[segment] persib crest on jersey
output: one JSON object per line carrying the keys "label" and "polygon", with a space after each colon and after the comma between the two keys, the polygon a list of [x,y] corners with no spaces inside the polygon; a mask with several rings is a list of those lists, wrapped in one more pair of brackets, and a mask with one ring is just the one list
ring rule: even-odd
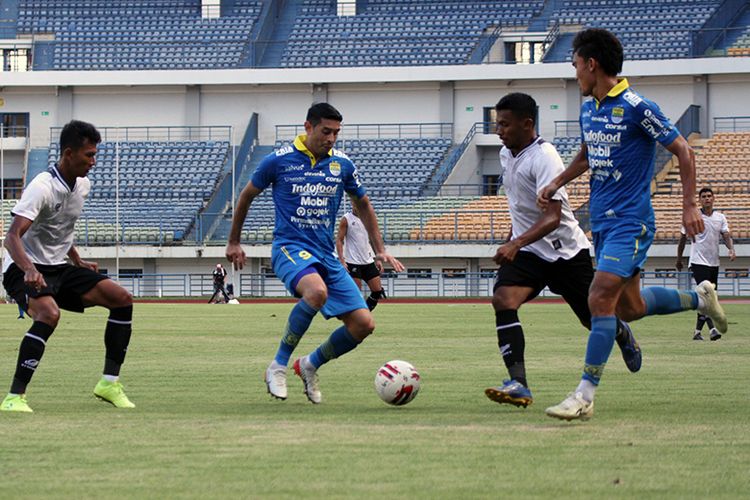
{"label": "persib crest on jersey", "polygon": [[624,108],[619,106],[612,108],[612,110],[611,119],[613,123],[618,124],[622,122],[624,117]]}
{"label": "persib crest on jersey", "polygon": [[336,161],[332,161],[329,165],[330,173],[335,176],[339,176],[341,173],[341,165],[340,163]]}

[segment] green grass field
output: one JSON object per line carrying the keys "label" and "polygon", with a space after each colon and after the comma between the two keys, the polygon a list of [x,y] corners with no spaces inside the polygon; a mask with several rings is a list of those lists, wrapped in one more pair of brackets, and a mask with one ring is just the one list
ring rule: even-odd
{"label": "green grass field", "polygon": [[[718,342],[692,342],[693,313],[645,319],[632,325],[644,352],[644,366],[639,374],[628,373],[616,347],[598,393],[595,417],[587,422],[562,422],[545,417],[544,408],[561,400],[578,382],[587,335],[564,304],[530,304],[520,311],[526,334],[527,371],[536,402],[526,410],[487,401],[482,390],[501,381],[506,373],[497,349],[493,314],[489,305],[460,304],[383,304],[376,310],[377,332],[354,352],[320,369],[323,404],[315,406],[306,401],[300,381],[290,374],[290,398],[284,402],[269,399],[261,375],[275,352],[291,304],[245,304],[238,306],[136,304],[134,333],[122,379],[136,410],[118,410],[95,399],[91,392],[102,371],[105,309],[93,309],[83,315],[65,312],[27,394],[35,414],[0,414],[0,474],[4,497],[107,498],[285,498],[300,497],[479,498],[520,497],[736,498],[750,495],[750,334],[750,306],[729,304],[730,332]],[[422,389],[415,401],[404,407],[388,407],[377,398],[373,386],[375,371],[384,361],[401,358],[413,363],[422,374]],[[0,384],[5,392],[12,376],[20,340],[30,321],[16,321],[16,306],[0,305]],[[297,351],[306,355],[339,323],[316,319]]]}

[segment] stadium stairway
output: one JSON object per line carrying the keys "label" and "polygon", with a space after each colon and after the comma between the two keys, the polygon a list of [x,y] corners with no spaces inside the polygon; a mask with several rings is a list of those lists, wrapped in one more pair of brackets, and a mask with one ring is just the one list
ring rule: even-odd
{"label": "stadium stairway", "polygon": [[529,32],[542,32],[547,31],[552,16],[562,5],[562,0],[545,0],[544,5],[540,13],[532,18],[527,30]]}
{"label": "stadium stairway", "polygon": [[270,44],[265,50],[263,57],[258,67],[271,68],[275,68],[280,66],[282,57],[296,20],[300,13],[302,4],[302,0],[287,0],[283,9],[275,25],[274,30],[270,38]]}
{"label": "stadium stairway", "polygon": [[36,148],[30,150],[28,156],[28,165],[26,175],[25,184],[31,181],[34,177],[48,168],[49,154],[49,149],[45,148]]}
{"label": "stadium stairway", "polygon": [[18,15],[18,6],[19,0],[0,0],[0,39],[15,39],[17,35]]}

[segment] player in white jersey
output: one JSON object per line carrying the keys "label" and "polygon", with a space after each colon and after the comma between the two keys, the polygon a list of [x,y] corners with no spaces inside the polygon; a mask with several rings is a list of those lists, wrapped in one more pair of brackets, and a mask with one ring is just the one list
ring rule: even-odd
{"label": "player in white jersey", "polygon": [[[526,379],[524,352],[525,344],[523,331],[517,312],[521,305],[537,296],[545,287],[562,296],[585,327],[589,329],[591,316],[587,301],[589,288],[594,274],[589,251],[590,244],[572,212],[565,189],[557,191],[547,211],[540,210],[536,203],[538,192],[565,168],[554,146],[537,136],[535,128],[537,104],[531,96],[520,93],[511,93],[502,98],[496,106],[497,117],[496,130],[504,146],[499,154],[503,173],[503,184],[508,201],[512,227],[509,240],[498,248],[493,260],[499,265],[492,302],[495,313],[499,348],[510,377],[500,386],[486,389],[485,395],[493,401],[526,407],[534,401]],[[618,341],[628,368],[634,372],[639,370],[642,360],[640,349],[627,325],[619,320]]]}
{"label": "player in white jersey", "polygon": [[352,211],[345,214],[340,221],[336,241],[337,253],[340,261],[360,288],[362,279],[366,282],[371,293],[366,300],[370,312],[376,307],[380,299],[387,299],[386,295],[383,289],[380,276],[383,270],[382,262],[375,260],[373,251],[369,240],[369,236],[363,222],[359,219],[356,206],[352,205]]}
{"label": "player in white jersey", "polygon": [[12,210],[13,219],[5,239],[6,255],[3,267],[3,285],[7,291],[32,317],[33,323],[21,342],[16,369],[9,394],[0,405],[1,411],[32,412],[25,397],[26,388],[39,365],[48,340],[58,324],[61,309],[82,313],[86,307],[98,305],[110,310],[104,336],[106,350],[103,376],[94,388],[95,396],[120,408],[131,408],[135,406],[127,397],[119,380],[120,368],[124,360],[131,334],[132,310],[132,296],[123,288],[99,273],[97,263],[82,260],[74,245],[75,227],[90,189],[90,181],[86,176],[94,166],[100,134],[92,124],[74,120],[64,126],[60,136],[60,158],[58,163],[34,178],[25,189],[19,202]]}
{"label": "player in white jersey", "polygon": [[[699,193],[699,197],[701,205],[701,214],[704,224],[704,231],[697,234],[692,242],[688,266],[697,285],[706,279],[717,286],[720,262],[719,255],[719,247],[722,238],[729,251],[729,260],[734,261],[736,257],[732,238],[726,218],[723,214],[713,209],[715,199],[713,191],[709,188],[702,188]],[[704,323],[708,325],[710,333],[710,340],[715,341],[721,338],[721,334],[715,327],[711,318],[699,312],[694,333],[693,340],[704,340],[701,333]],[[682,235],[678,245],[676,267],[679,272],[683,269],[683,251],[688,240],[685,228],[681,228]]]}

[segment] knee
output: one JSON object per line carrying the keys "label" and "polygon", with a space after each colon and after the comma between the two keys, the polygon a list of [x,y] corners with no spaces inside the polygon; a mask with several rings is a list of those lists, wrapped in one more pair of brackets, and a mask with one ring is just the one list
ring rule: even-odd
{"label": "knee", "polygon": [[327,299],[327,289],[323,286],[321,287],[316,287],[308,290],[304,293],[303,298],[310,306],[316,309],[321,309],[324,305]]}
{"label": "knee", "polygon": [[641,311],[630,305],[625,305],[623,306],[618,306],[616,310],[617,316],[622,320],[626,322],[630,322],[642,318],[645,314],[645,305]]}
{"label": "knee", "polygon": [[44,307],[42,308],[38,308],[33,311],[33,316],[34,321],[38,321],[46,324],[55,329],[60,319],[60,310],[55,307]]}
{"label": "knee", "polygon": [[118,294],[114,299],[114,307],[119,308],[124,307],[128,307],[133,305],[133,298],[132,294],[123,288],[122,288]]}
{"label": "knee", "polygon": [[360,341],[364,340],[367,337],[372,334],[375,328],[375,323],[373,318],[370,315],[369,318],[359,321],[351,327],[350,334],[356,339]]}
{"label": "knee", "polygon": [[589,294],[588,301],[589,308],[592,316],[603,316],[612,314],[614,308],[612,303],[613,299],[600,291],[592,289]]}

